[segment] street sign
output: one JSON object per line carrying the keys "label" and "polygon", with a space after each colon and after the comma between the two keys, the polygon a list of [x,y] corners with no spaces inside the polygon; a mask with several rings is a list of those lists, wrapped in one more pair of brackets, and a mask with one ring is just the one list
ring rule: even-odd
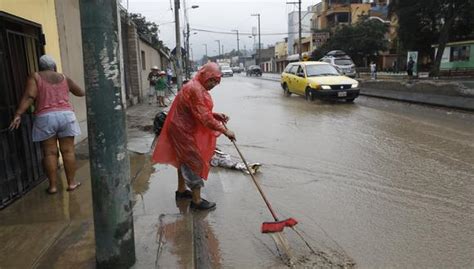
{"label": "street sign", "polygon": [[327,41],[330,37],[330,33],[328,32],[317,32],[319,33],[314,33],[313,36],[314,42],[316,47],[320,47],[321,46],[325,43],[327,42]]}

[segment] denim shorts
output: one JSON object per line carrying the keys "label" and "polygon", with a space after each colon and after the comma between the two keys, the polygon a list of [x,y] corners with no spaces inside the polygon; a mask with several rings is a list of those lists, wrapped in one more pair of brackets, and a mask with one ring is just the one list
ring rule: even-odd
{"label": "denim shorts", "polygon": [[76,136],[81,134],[80,128],[75,115],[73,111],[55,111],[53,112],[49,112],[36,116],[33,124],[32,137],[33,142],[43,141],[55,136],[59,138],[65,137]]}

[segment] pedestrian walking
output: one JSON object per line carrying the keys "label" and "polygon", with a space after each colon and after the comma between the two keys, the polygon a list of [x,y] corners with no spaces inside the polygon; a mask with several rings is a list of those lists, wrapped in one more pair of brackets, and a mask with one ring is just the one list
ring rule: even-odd
{"label": "pedestrian walking", "polygon": [[40,71],[29,76],[27,80],[24,93],[13,120],[10,125],[11,130],[18,129],[21,123],[21,116],[33,103],[35,108],[35,117],[32,132],[32,140],[35,142],[40,142],[43,153],[43,166],[49,181],[49,186],[46,190],[48,194],[53,194],[57,193],[58,144],[62,157],[68,185],[66,191],[73,191],[82,184],[74,179],[76,170],[75,157],[74,137],[81,134],[80,128],[69,99],[69,92],[76,96],[84,96],[85,92],[72,80],[63,74],[56,72],[56,64],[53,58],[47,55],[40,56],[39,65]]}
{"label": "pedestrian walking", "polygon": [[158,104],[160,107],[167,107],[167,106],[164,99],[165,99],[165,92],[167,88],[166,76],[166,72],[162,71],[160,71],[158,80],[155,82],[154,91],[155,89],[156,93]]}
{"label": "pedestrian walking", "polygon": [[[199,210],[208,210],[214,208],[216,204],[201,198],[201,190],[208,175],[210,167],[210,161],[214,153],[217,136],[224,133],[230,140],[235,140],[235,134],[221,124],[228,121],[229,117],[222,113],[213,113],[213,101],[209,91],[219,84],[221,79],[221,75],[217,63],[206,63],[193,79],[183,86],[175,98],[167,116],[152,157],[154,163],[172,164],[177,168],[178,178],[178,187],[175,195],[175,199],[191,199],[190,207]],[[192,190],[187,190],[186,186]]]}
{"label": "pedestrian walking", "polygon": [[370,65],[371,77],[371,79],[375,80],[376,78],[377,80],[377,67],[375,62],[373,60]]}
{"label": "pedestrian walking", "polygon": [[409,79],[411,80],[413,76],[413,71],[415,63],[412,57],[409,57],[409,60],[407,64],[407,74]]}
{"label": "pedestrian walking", "polygon": [[151,105],[153,101],[153,99],[156,93],[155,88],[156,83],[159,79],[159,69],[157,66],[153,66],[151,69],[151,71],[148,75],[149,86],[148,91],[148,103]]}

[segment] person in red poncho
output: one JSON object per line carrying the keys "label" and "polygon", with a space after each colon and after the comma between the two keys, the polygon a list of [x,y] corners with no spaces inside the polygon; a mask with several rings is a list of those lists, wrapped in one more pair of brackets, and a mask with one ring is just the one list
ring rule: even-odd
{"label": "person in red poncho", "polygon": [[[220,83],[221,73],[217,64],[213,63],[206,63],[198,72],[195,77],[183,86],[177,95],[170,109],[154,150],[152,158],[153,162],[157,163],[170,164],[176,167],[178,171],[178,189],[175,194],[177,199],[192,199],[190,207],[194,209],[205,210],[214,208],[216,204],[201,198],[200,191],[204,184],[203,180],[207,179],[210,167],[210,161],[214,153],[217,137],[222,133],[230,139],[235,141],[235,134],[222,125],[230,119],[227,115],[220,113],[213,113],[213,102],[209,91]],[[186,190],[187,185],[192,191]]]}

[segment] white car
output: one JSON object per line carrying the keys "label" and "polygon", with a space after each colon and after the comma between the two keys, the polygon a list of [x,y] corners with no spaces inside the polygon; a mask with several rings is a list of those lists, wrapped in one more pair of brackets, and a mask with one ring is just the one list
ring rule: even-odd
{"label": "white car", "polygon": [[222,76],[224,77],[227,76],[233,76],[233,72],[230,66],[221,66],[220,68]]}
{"label": "white car", "polygon": [[327,55],[323,57],[320,61],[326,62],[334,66],[345,75],[349,77],[354,78],[356,77],[356,70],[355,65],[351,58],[347,55],[339,55],[335,54],[337,55]]}

